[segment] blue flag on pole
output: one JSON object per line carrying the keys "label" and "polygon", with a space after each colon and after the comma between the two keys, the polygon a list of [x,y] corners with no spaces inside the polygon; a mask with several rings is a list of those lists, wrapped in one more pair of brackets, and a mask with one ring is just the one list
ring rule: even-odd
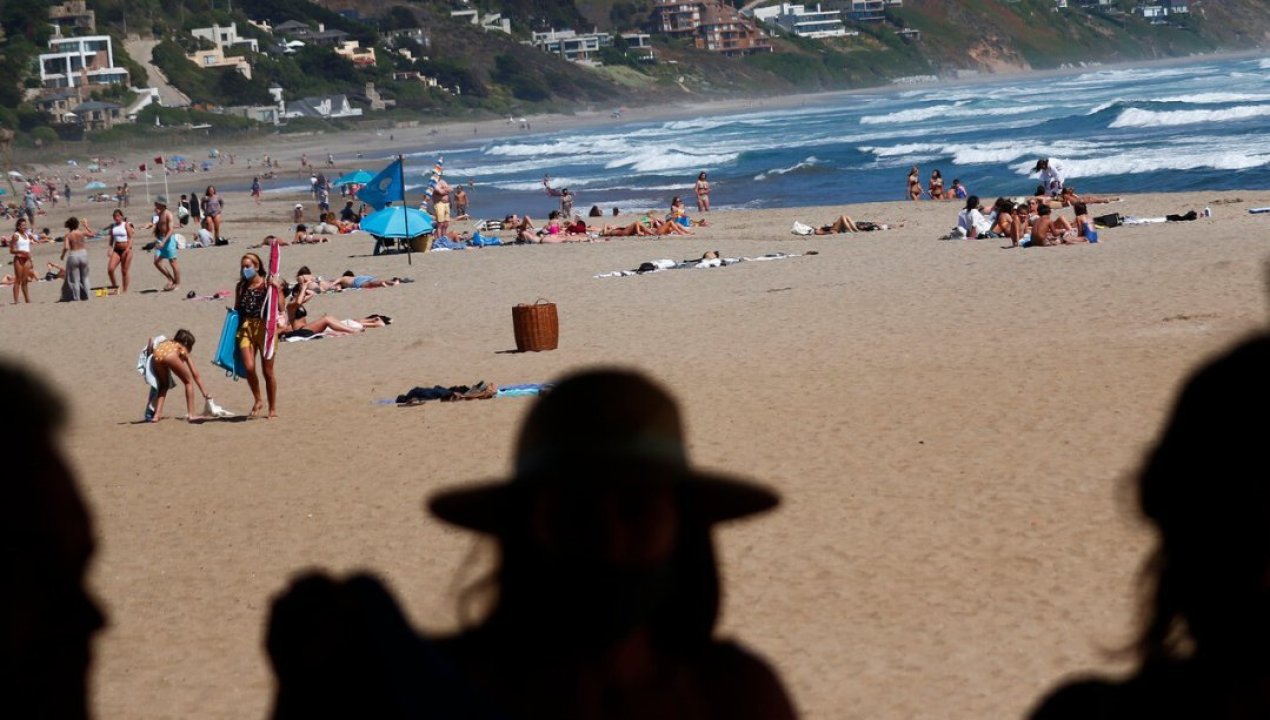
{"label": "blue flag on pole", "polygon": [[403,181],[402,160],[398,159],[389,165],[373,178],[357,193],[357,197],[377,209],[381,209],[390,202],[404,203],[405,197],[405,189]]}

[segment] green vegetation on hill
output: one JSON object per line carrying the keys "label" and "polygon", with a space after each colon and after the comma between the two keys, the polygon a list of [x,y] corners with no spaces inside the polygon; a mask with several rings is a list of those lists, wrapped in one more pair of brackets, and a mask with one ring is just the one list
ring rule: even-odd
{"label": "green vegetation on hill", "polygon": [[[1131,13],[1136,0],[1118,0],[1109,8],[1056,8],[1054,0],[906,0],[901,8],[888,8],[884,21],[846,23],[858,36],[817,41],[776,33],[773,53],[733,59],[697,49],[688,41],[653,35],[658,61],[649,65],[626,54],[622,41],[599,53],[605,67],[591,68],[567,62],[522,44],[532,31],[555,29],[648,32],[653,0],[472,0],[481,13],[498,12],[512,20],[513,36],[486,30],[449,16],[453,5],[445,0],[254,0],[231,4],[209,0],[87,0],[98,17],[99,30],[114,36],[116,62],[128,68],[136,84],[145,84],[145,71],[128,56],[121,41],[126,33],[159,37],[153,60],[173,84],[203,106],[270,103],[269,87],[278,84],[289,101],[308,96],[339,93],[358,95],[369,82],[398,105],[383,118],[517,113],[619,102],[631,104],[710,96],[826,90],[884,84],[897,77],[968,71],[988,72],[1187,55],[1270,43],[1270,16],[1263,0],[1193,3],[1191,16],[1171,16],[1167,24],[1156,24]],[[24,85],[31,87],[34,58],[48,42],[47,7],[43,2],[0,2],[0,25],[6,34],[0,47],[0,125],[29,133],[49,121],[23,100]],[[291,55],[276,53],[274,36],[249,24],[247,20],[278,22],[292,20],[344,31],[377,54],[377,66],[357,67],[322,47],[306,47]],[[202,43],[189,30],[214,24],[236,23],[240,35],[258,40],[262,53],[233,48],[253,65],[250,81],[231,69],[201,69],[185,57]],[[393,51],[388,30],[422,27],[430,41],[427,48],[407,43],[414,60]],[[442,88],[431,88],[396,71],[437,78]],[[920,31],[920,39],[903,39],[900,29]],[[352,19],[332,9],[354,10]]]}

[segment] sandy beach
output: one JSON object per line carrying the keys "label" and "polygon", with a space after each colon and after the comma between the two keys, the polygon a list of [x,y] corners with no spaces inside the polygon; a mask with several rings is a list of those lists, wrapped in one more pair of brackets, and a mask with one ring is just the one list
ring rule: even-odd
{"label": "sandy beach", "polygon": [[[132,293],[59,305],[60,281],[32,285],[33,305],[0,307],[0,352],[37,366],[74,408],[64,442],[95,514],[100,551],[91,580],[111,619],[99,643],[92,683],[102,718],[240,718],[266,715],[273,686],[262,642],[270,598],[301,568],[372,569],[388,582],[418,627],[437,632],[457,627],[458,593],[488,569],[491,548],[424,515],[421,501],[436,488],[507,472],[514,432],[530,401],[505,399],[401,408],[379,403],[417,385],[542,382],[584,365],[619,364],[642,368],[672,387],[682,403],[695,462],[764,479],[785,496],[776,513],[717,531],[726,591],[721,633],[747,642],[776,666],[807,718],[1017,718],[1066,673],[1121,668],[1106,653],[1126,643],[1133,627],[1137,573],[1150,539],[1134,519],[1126,482],[1162,422],[1182,376],[1199,361],[1266,322],[1267,216],[1246,211],[1270,203],[1270,190],[1129,196],[1093,210],[1147,216],[1213,207],[1212,219],[1106,230],[1098,245],[1005,251],[998,240],[938,241],[955,222],[957,203],[900,203],[717,213],[692,237],[471,250],[373,257],[365,234],[333,236],[327,244],[284,248],[283,269],[412,277],[412,285],[321,295],[310,311],[352,318],[375,312],[393,317],[392,326],[353,337],[283,345],[278,352],[279,418],[274,421],[139,424],[147,392],[133,366],[148,337],[188,327],[199,340],[193,354],[214,398],[240,414],[251,407],[247,383],[228,381],[209,364],[227,302],[184,299],[233,288],[240,254],[267,234],[289,235],[290,207],[308,197],[271,194],[259,208],[244,194],[229,194],[224,231],[233,245],[182,251],[183,288],[164,294],[148,254],[137,252]],[[541,297],[559,304],[561,341],[556,352],[514,354],[510,307]],[[693,259],[711,249],[731,258],[783,251],[799,258],[615,278],[594,276],[660,258]],[[885,232],[807,238],[790,235],[792,221],[825,224],[844,211],[854,219],[904,225]],[[104,228],[112,207],[77,202],[72,210]],[[91,279],[104,285],[106,247],[90,244]],[[202,174],[172,183],[173,196],[205,186]],[[61,246],[39,245],[33,254],[40,273]],[[35,222],[58,229],[69,212],[61,205]],[[133,219],[142,224],[149,211],[134,193]],[[183,399],[173,392],[167,414],[184,415]]]}

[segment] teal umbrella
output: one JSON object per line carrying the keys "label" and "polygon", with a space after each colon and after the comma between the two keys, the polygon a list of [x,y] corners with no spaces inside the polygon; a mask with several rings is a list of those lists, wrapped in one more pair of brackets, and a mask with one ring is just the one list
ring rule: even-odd
{"label": "teal umbrella", "polygon": [[8,191],[1,187],[0,188],[0,196],[8,194]]}
{"label": "teal umbrella", "polygon": [[357,170],[346,174],[338,178],[334,181],[334,185],[344,185],[353,184],[366,185],[374,176],[370,172],[363,170]]}
{"label": "teal umbrella", "polygon": [[91,181],[85,186],[84,190],[100,190],[105,189],[107,185],[99,181]]}
{"label": "teal umbrella", "polygon": [[360,229],[374,236],[385,238],[411,238],[431,232],[434,226],[431,216],[420,210],[402,207],[388,207],[371,214],[361,220]]}

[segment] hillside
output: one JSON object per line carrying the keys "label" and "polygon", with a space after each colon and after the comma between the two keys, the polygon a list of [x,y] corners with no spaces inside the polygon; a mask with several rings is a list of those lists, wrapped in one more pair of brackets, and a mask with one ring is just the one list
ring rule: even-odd
{"label": "hillside", "polygon": [[[1155,23],[1133,12],[1134,0],[1116,0],[1097,8],[1097,0],[1068,0],[1071,7],[1059,8],[1054,0],[907,0],[875,21],[846,21],[852,37],[810,40],[782,33],[772,39],[773,52],[732,59],[693,47],[689,41],[656,34],[649,21],[653,0],[477,0],[459,5],[439,0],[323,0],[259,0],[230,4],[204,0],[86,0],[97,17],[97,32],[113,35],[116,61],[140,79],[147,73],[125,50],[124,37],[154,38],[154,43],[127,44],[153,50],[153,65],[199,108],[270,103],[268,88],[277,83],[288,101],[321,94],[359,95],[366,83],[374,83],[397,107],[367,117],[385,120],[533,112],[612,104],[642,104],[689,97],[788,93],[880,85],[903,76],[964,75],[1181,56],[1270,45],[1270,16],[1263,0],[1205,0]],[[31,2],[0,4],[0,66],[9,82],[0,84],[0,126],[21,130],[20,140],[52,121],[30,105],[39,83],[29,70],[47,42],[47,8]],[[657,63],[637,62],[618,45],[599,52],[603,67],[577,65],[523,44],[533,30],[565,29],[652,33]],[[307,46],[289,55],[277,51],[278,38],[248,23],[292,21],[342,32],[376,53],[378,64],[363,68],[335,55],[329,47]],[[249,80],[231,68],[200,68],[185,56],[210,44],[190,35],[191,29],[235,22],[240,35],[258,41],[260,52],[234,48],[226,54],[246,56],[253,69]],[[460,6],[509,17],[513,34],[485,30],[449,14]],[[427,45],[409,45],[413,59],[396,52],[390,30],[421,28]],[[847,0],[823,0],[825,9],[849,7]],[[163,110],[163,123],[182,121],[179,113]],[[129,94],[118,90],[102,99],[126,100]],[[419,77],[436,79],[436,88],[418,81]]]}

